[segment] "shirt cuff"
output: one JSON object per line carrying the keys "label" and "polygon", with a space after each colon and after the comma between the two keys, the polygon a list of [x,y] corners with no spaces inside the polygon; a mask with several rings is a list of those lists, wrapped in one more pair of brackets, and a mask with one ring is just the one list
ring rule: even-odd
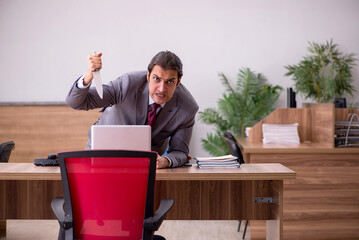
{"label": "shirt cuff", "polygon": [[86,74],[83,74],[78,80],[76,84],[77,88],[81,89],[85,89],[89,87],[91,84],[90,82],[89,84],[85,86],[83,82],[84,78]]}
{"label": "shirt cuff", "polygon": [[171,159],[169,157],[165,156],[164,156],[169,162],[169,167],[168,165],[169,168],[172,167],[173,163]]}

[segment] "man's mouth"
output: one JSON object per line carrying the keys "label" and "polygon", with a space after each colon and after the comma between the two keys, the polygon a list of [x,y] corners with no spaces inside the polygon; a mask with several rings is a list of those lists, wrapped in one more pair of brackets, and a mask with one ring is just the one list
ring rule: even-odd
{"label": "man's mouth", "polygon": [[156,93],[156,97],[157,96],[160,98],[165,98],[166,96],[166,94],[164,93]]}

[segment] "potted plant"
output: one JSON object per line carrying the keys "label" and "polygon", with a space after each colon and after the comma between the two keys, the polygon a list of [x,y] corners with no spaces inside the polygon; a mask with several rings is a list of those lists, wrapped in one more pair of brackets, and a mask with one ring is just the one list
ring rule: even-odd
{"label": "potted plant", "polygon": [[296,91],[306,98],[310,98],[315,100],[319,103],[325,103],[331,101],[333,98],[342,96],[346,93],[352,94],[355,89],[352,84],[353,81],[351,71],[355,64],[356,59],[353,54],[341,54],[337,48],[337,44],[333,44],[332,40],[323,44],[314,43],[309,43],[308,51],[310,52],[310,55],[306,56],[296,65],[289,65],[284,67],[289,71],[284,76],[292,76],[292,78],[295,82],[295,87]]}
{"label": "potted plant", "polygon": [[205,109],[199,112],[199,117],[202,122],[215,126],[215,133],[207,133],[207,139],[201,139],[203,148],[212,155],[216,156],[228,154],[228,148],[222,135],[224,131],[229,131],[236,136],[245,136],[245,128],[252,126],[273,111],[273,105],[278,99],[283,89],[279,85],[273,86],[267,83],[267,79],[260,73],[257,74],[248,68],[243,68],[239,70],[236,84],[233,88],[226,76],[222,73],[219,74],[220,79],[225,88],[226,92],[223,93],[223,97],[218,100],[218,109],[210,108]]}

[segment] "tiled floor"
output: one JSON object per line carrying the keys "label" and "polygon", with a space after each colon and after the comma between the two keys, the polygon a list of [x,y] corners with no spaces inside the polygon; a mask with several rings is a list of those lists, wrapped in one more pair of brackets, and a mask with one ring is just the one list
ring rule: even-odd
{"label": "tiled floor", "polygon": [[[223,240],[221,239],[230,240],[240,240],[242,237],[244,226],[241,227],[241,232],[237,232],[238,221],[170,221],[168,220],[163,222],[162,226],[156,234],[162,235],[168,240]],[[16,240],[28,239],[35,240],[46,240],[57,239],[58,227],[58,222],[55,220],[7,220],[7,239]],[[249,228],[248,230],[246,239],[250,239]]]}

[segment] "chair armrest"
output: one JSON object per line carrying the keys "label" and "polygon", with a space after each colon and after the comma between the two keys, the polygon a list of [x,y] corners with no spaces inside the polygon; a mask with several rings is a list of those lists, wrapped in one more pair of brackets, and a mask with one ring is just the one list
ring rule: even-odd
{"label": "chair armrest", "polygon": [[155,231],[157,231],[162,223],[164,219],[166,214],[172,207],[174,203],[174,199],[162,199],[160,203],[160,205],[158,209],[155,213],[153,217],[150,217],[144,220],[144,228],[148,230]]}
{"label": "chair armrest", "polygon": [[65,216],[65,212],[63,207],[64,205],[64,198],[62,197],[57,197],[52,200],[51,205],[52,209],[58,220],[61,228],[68,229],[72,227],[73,223],[73,221],[71,217],[69,216]]}

